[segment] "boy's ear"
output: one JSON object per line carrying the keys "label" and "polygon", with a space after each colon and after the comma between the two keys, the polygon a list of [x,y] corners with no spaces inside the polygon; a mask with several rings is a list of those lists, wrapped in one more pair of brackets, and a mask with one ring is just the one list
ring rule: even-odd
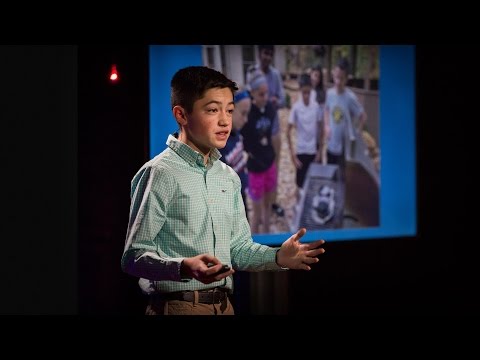
{"label": "boy's ear", "polygon": [[174,108],[172,110],[174,116],[179,125],[183,126],[187,125],[187,121],[186,112],[184,108],[178,105],[176,106],[174,106]]}

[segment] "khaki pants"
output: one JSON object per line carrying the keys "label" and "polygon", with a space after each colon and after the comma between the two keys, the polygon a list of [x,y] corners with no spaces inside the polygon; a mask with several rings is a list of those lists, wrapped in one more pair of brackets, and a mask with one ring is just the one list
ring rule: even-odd
{"label": "khaki pants", "polygon": [[[145,315],[234,315],[234,310],[230,301],[227,296],[225,300],[218,304],[209,304],[199,303],[196,301],[168,300],[168,301],[156,299],[155,297],[151,297],[148,305],[146,309]],[[196,294],[195,299],[198,299],[198,293],[196,290]]]}

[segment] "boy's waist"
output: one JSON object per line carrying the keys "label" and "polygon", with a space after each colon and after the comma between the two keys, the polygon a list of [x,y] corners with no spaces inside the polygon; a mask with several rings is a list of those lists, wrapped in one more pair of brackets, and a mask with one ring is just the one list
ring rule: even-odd
{"label": "boy's waist", "polygon": [[182,291],[173,292],[165,293],[155,293],[151,295],[154,301],[165,301],[178,300],[182,301],[195,302],[207,304],[217,304],[221,303],[226,300],[228,296],[229,290],[225,288],[218,287],[206,290]]}

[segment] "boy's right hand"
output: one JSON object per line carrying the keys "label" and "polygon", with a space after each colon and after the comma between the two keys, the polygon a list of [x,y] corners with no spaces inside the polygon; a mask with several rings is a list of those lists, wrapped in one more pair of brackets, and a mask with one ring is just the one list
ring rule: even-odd
{"label": "boy's right hand", "polygon": [[231,275],[235,272],[231,267],[227,272],[220,273],[218,272],[222,269],[223,265],[217,258],[209,254],[202,254],[194,257],[186,258],[182,261],[181,267],[181,271],[182,275],[194,278],[203,283],[207,284],[221,280]]}

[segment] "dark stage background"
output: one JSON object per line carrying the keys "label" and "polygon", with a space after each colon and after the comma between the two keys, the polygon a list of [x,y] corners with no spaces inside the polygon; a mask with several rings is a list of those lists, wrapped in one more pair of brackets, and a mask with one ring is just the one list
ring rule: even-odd
{"label": "dark stage background", "polygon": [[[139,291],[136,280],[121,272],[120,263],[128,221],[130,181],[137,170],[148,159],[148,46],[83,46],[1,47],[0,86],[3,104],[0,110],[2,129],[1,136],[3,208],[7,212],[2,217],[2,293],[1,314],[50,314],[127,315],[143,314],[146,301]],[[311,272],[290,271],[282,274],[266,274],[256,281],[257,290],[242,285],[237,290],[240,300],[238,314],[389,315],[479,315],[478,276],[478,237],[475,233],[478,195],[475,183],[477,134],[475,130],[477,93],[476,63],[463,57],[465,46],[437,45],[433,46],[417,45],[417,63],[418,237],[332,242],[325,246],[327,251]],[[109,83],[107,76],[112,62],[117,64],[121,80],[114,87]]]}

